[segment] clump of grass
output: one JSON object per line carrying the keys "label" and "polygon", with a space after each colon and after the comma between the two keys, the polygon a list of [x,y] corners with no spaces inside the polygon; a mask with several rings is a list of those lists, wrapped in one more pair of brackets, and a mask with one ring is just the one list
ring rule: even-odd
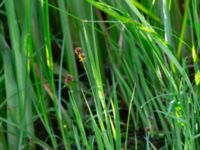
{"label": "clump of grass", "polygon": [[23,1],[5,0],[0,3],[0,16],[2,20],[0,27],[0,49],[1,53],[0,86],[0,149],[79,149],[118,149],[199,149],[199,89],[200,77],[198,51],[200,47],[200,29],[199,24],[200,2],[196,0],[176,1],[167,0],[159,1],[141,0],[143,1],[129,0],[122,1],[88,0],[84,1],[76,0],[71,1],[57,0],[49,0]]}

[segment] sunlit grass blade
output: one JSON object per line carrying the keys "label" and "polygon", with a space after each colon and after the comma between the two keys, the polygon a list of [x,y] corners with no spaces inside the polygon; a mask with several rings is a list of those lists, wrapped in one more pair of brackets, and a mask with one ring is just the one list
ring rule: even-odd
{"label": "sunlit grass blade", "polygon": [[114,76],[113,77],[112,79],[113,83],[113,93],[114,105],[114,109],[113,107],[114,113],[113,111],[114,115],[116,130],[116,149],[119,150],[121,149],[121,131],[120,122],[121,124],[120,120],[119,107],[120,109],[118,102],[119,104],[117,96],[116,87]]}

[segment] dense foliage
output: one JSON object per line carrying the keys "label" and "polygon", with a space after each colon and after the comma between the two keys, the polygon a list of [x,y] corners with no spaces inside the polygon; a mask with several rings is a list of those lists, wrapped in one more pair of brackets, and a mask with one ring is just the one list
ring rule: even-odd
{"label": "dense foliage", "polygon": [[199,62],[200,36],[200,0],[195,0],[0,0],[0,108],[0,149],[4,150],[25,149],[55,149],[76,149],[81,150],[106,149],[110,150],[155,149],[196,150],[200,149],[200,112],[199,107],[200,77]]}

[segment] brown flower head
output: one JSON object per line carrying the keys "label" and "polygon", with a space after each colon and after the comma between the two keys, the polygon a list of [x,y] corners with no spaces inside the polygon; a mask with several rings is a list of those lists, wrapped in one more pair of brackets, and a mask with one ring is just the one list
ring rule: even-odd
{"label": "brown flower head", "polygon": [[78,56],[79,55],[82,53],[82,49],[79,47],[78,46],[75,50],[75,52]]}
{"label": "brown flower head", "polygon": [[65,84],[70,84],[73,80],[73,76],[70,74],[68,74],[65,79],[64,82],[65,80]]}
{"label": "brown flower head", "polygon": [[80,62],[84,63],[85,61],[85,55],[82,51],[80,47],[77,47],[75,50],[75,52],[78,57]]}

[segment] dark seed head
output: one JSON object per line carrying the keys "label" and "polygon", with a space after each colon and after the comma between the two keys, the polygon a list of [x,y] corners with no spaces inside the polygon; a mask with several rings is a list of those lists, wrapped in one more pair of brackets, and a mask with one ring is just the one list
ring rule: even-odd
{"label": "dark seed head", "polygon": [[79,47],[78,46],[75,50],[75,53],[78,55],[80,55],[82,52],[81,48]]}
{"label": "dark seed head", "polygon": [[69,75],[66,76],[65,80],[65,84],[70,84],[73,80],[73,76],[69,74]]}

